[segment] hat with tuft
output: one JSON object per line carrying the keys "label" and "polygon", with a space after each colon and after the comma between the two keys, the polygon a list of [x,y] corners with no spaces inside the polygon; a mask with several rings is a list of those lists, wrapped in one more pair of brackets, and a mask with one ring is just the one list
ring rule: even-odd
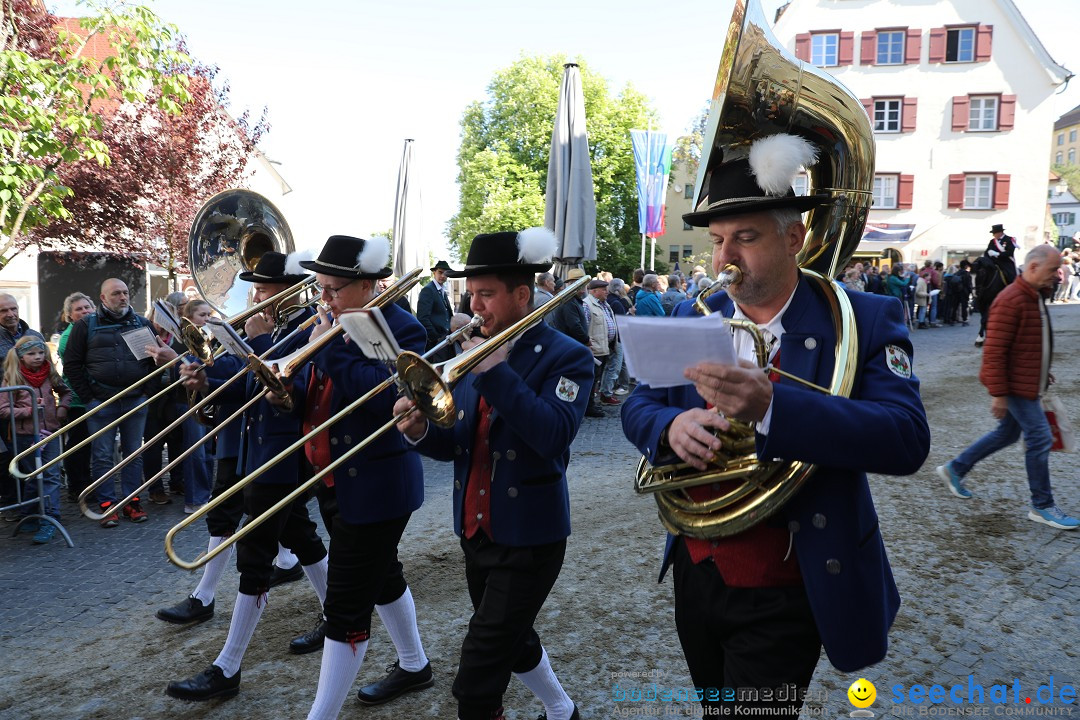
{"label": "hat with tuft", "polygon": [[511,272],[534,273],[550,270],[558,244],[555,234],[547,228],[537,227],[515,232],[502,232],[476,235],[470,247],[464,270],[448,272],[451,277],[468,277]]}
{"label": "hat with tuft", "polygon": [[330,237],[322,249],[317,260],[299,262],[302,267],[315,272],[332,276],[355,279],[381,279],[392,275],[392,269],[388,267],[390,245],[387,237],[375,236],[369,240],[348,236],[336,235]]}
{"label": "hat with tuft", "polygon": [[287,255],[274,251],[267,251],[260,256],[253,270],[242,272],[238,275],[239,279],[247,282],[258,283],[293,285],[309,277],[308,273],[303,272],[301,268],[293,266],[294,257],[297,253]]}

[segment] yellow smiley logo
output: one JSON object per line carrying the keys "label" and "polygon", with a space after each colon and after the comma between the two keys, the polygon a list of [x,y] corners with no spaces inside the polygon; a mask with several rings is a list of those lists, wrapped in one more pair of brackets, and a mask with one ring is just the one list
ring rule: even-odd
{"label": "yellow smiley logo", "polygon": [[860,678],[849,687],[847,695],[852,705],[857,708],[866,708],[873,704],[876,697],[876,689],[873,684],[864,678]]}

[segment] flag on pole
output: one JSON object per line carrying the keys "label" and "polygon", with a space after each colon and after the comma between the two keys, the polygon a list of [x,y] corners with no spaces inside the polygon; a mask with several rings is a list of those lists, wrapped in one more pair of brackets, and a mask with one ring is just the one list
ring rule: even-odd
{"label": "flag on pole", "polygon": [[668,141],[666,133],[642,130],[630,130],[635,161],[639,210],[638,217],[640,233],[653,238],[664,233],[664,217],[667,183],[671,168],[672,156],[672,147]]}

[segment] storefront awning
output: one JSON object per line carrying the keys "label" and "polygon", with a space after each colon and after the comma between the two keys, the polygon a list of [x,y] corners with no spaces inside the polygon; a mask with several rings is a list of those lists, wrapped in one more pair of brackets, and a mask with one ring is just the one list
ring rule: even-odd
{"label": "storefront awning", "polygon": [[914,236],[915,224],[866,223],[863,236],[857,249],[857,254],[867,256],[881,256],[882,252],[888,249],[899,251],[909,243]]}

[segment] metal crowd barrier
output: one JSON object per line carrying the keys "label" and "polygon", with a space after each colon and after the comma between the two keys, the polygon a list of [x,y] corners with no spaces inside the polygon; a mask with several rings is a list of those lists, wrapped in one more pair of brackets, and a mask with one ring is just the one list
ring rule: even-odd
{"label": "metal crowd barrier", "polygon": [[[19,509],[37,504],[37,512],[22,517],[16,524],[12,534],[13,538],[19,533],[19,529],[27,520],[37,519],[39,523],[46,522],[55,526],[69,547],[74,547],[73,541],[61,522],[48,515],[46,511],[43,474],[38,472],[35,476],[37,487],[37,498],[23,499],[23,481],[17,478],[12,478],[15,485],[16,503],[0,507],[0,512]],[[13,457],[19,453],[14,413],[13,411],[7,423],[9,440],[4,437],[4,441]],[[28,392],[33,398],[34,392],[30,386],[0,386],[0,393],[7,393],[9,397],[9,406],[14,409],[16,400],[15,393],[19,391]],[[34,430],[33,443],[39,442],[40,437],[39,430],[40,426],[39,409],[37,403],[32,403],[32,418]],[[40,448],[34,455],[35,467],[40,468],[42,464],[42,454]],[[8,468],[4,467],[2,471],[6,473]]]}

